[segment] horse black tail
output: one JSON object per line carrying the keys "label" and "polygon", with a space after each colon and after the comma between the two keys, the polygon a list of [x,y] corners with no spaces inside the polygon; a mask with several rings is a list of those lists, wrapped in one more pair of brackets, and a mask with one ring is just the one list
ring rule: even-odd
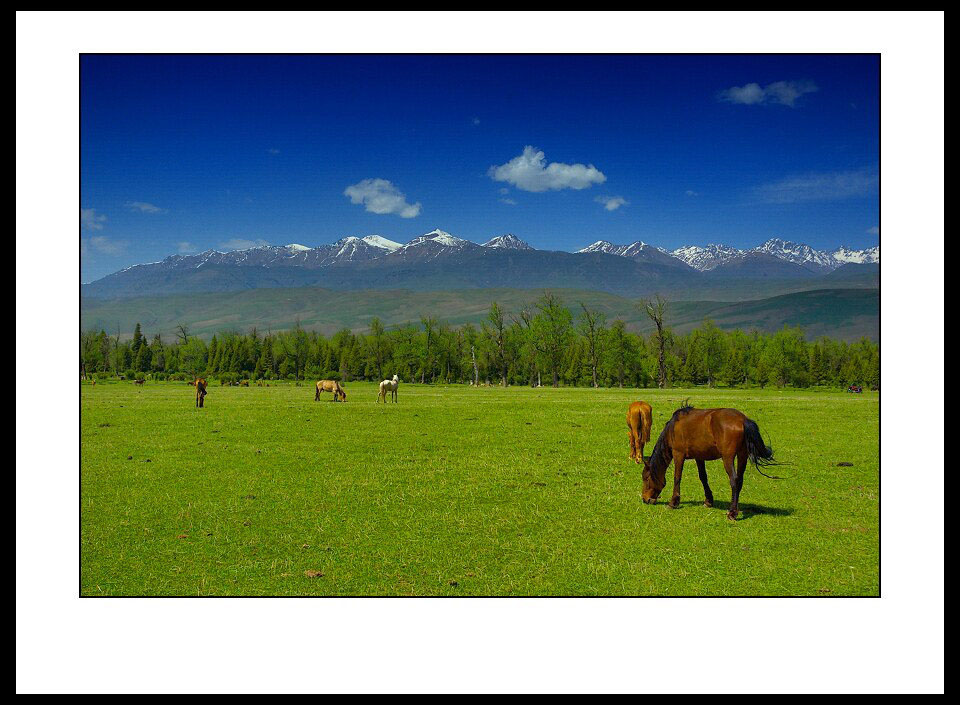
{"label": "horse black tail", "polygon": [[767,475],[759,468],[767,467],[780,464],[774,458],[773,449],[766,444],[762,438],[757,423],[747,418],[744,423],[744,440],[747,448],[749,460],[753,462],[756,469],[760,474],[772,479],[783,479],[776,476]]}

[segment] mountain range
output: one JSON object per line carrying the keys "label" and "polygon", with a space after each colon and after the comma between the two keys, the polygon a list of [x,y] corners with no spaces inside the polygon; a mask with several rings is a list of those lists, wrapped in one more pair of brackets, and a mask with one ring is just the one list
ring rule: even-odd
{"label": "mountain range", "polygon": [[337,242],[312,248],[303,245],[265,246],[226,252],[210,250],[196,254],[170,256],[158,262],[131,266],[82,287],[82,296],[90,298],[121,298],[197,292],[224,292],[250,289],[319,286],[332,290],[399,289],[422,291],[499,287],[562,287],[603,291],[634,297],[655,292],[668,292],[676,298],[690,298],[690,292],[728,287],[734,282],[748,290],[752,282],[776,282],[786,289],[844,286],[844,280],[857,280],[857,285],[876,286],[879,274],[879,246],[857,251],[842,246],[832,251],[819,251],[805,244],[773,239],[746,251],[724,245],[690,246],[668,251],[640,241],[622,246],[600,240],[576,252],[537,250],[513,234],[499,235],[481,245],[437,229],[402,244],[379,235],[345,237]]}

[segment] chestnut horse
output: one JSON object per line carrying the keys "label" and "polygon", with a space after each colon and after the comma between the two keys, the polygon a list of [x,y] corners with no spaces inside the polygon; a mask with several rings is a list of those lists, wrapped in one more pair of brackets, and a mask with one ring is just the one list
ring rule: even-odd
{"label": "chestnut horse", "polygon": [[343,387],[335,380],[321,380],[316,383],[315,401],[319,401],[322,392],[328,391],[333,393],[333,401],[346,401],[346,393]]}
{"label": "chestnut horse", "polygon": [[652,424],[652,409],[650,405],[642,400],[631,403],[627,413],[627,425],[629,434],[630,448],[629,457],[639,464],[644,461],[643,456],[644,445],[649,441]]}
{"label": "chestnut horse", "polygon": [[737,410],[728,408],[698,409],[686,405],[674,412],[659,436],[649,461],[644,467],[642,498],[645,503],[655,503],[666,484],[666,470],[672,460],[674,464],[673,494],[668,506],[676,510],[680,501],[680,486],[684,460],[695,459],[705,495],[704,506],[713,507],[713,497],[706,474],[705,461],[722,459],[729,478],[732,495],[727,517],[735,521],[739,512],[738,503],[748,459],[753,462],[756,469],[763,474],[759,467],[774,464],[772,449],[766,446],[756,423]]}
{"label": "chestnut horse", "polygon": [[191,385],[196,387],[196,408],[202,408],[204,404],[204,398],[207,393],[206,388],[207,384],[204,378],[196,378]]}

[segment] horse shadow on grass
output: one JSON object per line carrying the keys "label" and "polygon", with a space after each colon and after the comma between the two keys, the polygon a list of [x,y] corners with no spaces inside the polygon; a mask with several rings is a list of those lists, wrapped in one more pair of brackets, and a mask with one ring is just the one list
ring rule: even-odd
{"label": "horse shadow on grass", "polygon": [[[748,519],[755,515],[782,516],[791,516],[794,512],[793,508],[772,507],[763,505],[741,502],[739,506],[740,513],[738,519],[741,521]],[[707,508],[703,506],[703,500],[680,500],[680,509],[685,506],[698,507],[712,511],[716,510],[729,511],[730,503],[726,501],[715,499],[712,508]]]}

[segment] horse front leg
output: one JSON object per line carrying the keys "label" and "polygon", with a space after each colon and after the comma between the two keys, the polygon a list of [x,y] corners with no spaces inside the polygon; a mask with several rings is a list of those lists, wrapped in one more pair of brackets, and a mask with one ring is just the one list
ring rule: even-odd
{"label": "horse front leg", "polygon": [[705,497],[704,504],[708,508],[713,506],[713,495],[708,483],[708,478],[706,472],[705,461],[701,460],[696,460],[699,477],[704,489],[704,493]]}
{"label": "horse front leg", "polygon": [[674,454],[674,480],[672,497],[668,504],[668,508],[675,509],[679,507],[680,499],[680,487],[682,476],[683,465],[685,461],[685,457],[681,454]]}

